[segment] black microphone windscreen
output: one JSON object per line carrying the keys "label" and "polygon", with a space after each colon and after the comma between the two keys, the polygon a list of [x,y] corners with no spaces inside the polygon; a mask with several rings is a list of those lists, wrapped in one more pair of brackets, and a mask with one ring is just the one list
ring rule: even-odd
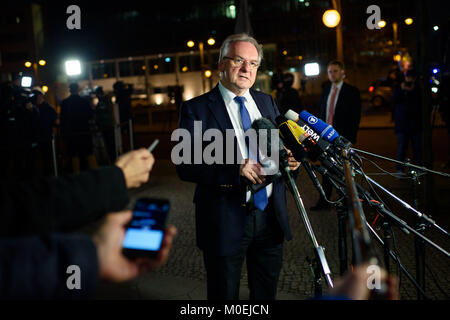
{"label": "black microphone windscreen", "polygon": [[277,133],[278,147],[280,151],[283,147],[283,142],[279,136],[278,132],[278,128],[274,125],[272,121],[266,118],[262,117],[253,121],[252,126],[253,129],[257,131],[256,133],[259,134],[258,130],[267,130],[266,137],[267,135],[267,146],[268,150],[271,150],[272,142],[271,135],[272,131],[270,130],[277,130]]}
{"label": "black microphone windscreen", "polygon": [[280,126],[280,124],[287,121],[288,120],[285,116],[281,115],[280,115],[276,117],[276,122],[277,126]]}

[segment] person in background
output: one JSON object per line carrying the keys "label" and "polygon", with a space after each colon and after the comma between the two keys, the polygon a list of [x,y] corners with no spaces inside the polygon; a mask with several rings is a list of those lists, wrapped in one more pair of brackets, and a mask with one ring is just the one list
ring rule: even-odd
{"label": "person in background", "polygon": [[[347,139],[352,143],[356,143],[357,133],[360,121],[361,113],[361,100],[359,90],[353,86],[344,82],[345,74],[344,66],[342,62],[335,60],[328,63],[327,70],[329,82],[324,85],[320,100],[319,113],[319,118],[333,127],[339,134]],[[322,187],[328,200],[332,194],[332,184],[327,177],[322,177]],[[330,207],[327,201],[321,195],[315,206],[309,208],[314,211],[325,209]]]}
{"label": "person in background", "polygon": [[[421,164],[421,144],[422,122],[421,100],[420,91],[416,82],[417,76],[416,72],[414,69],[406,71],[404,80],[399,87],[396,88],[393,95],[393,102],[394,110],[393,110],[395,126],[395,132],[397,136],[398,143],[397,152],[397,161],[405,161],[407,149],[410,141],[412,142],[413,157],[414,164],[419,165]],[[404,169],[402,165],[397,164],[397,174],[404,174]]]}
{"label": "person in background", "polygon": [[73,83],[69,85],[70,91],[70,96],[61,102],[61,111],[60,118],[61,136],[67,147],[68,154],[72,161],[72,166],[73,172],[78,172],[87,169],[89,166],[88,159],[93,153],[92,139],[89,121],[94,117],[94,112],[88,101],[79,95],[79,87],[77,83]]}
{"label": "person in background", "polygon": [[38,149],[42,166],[42,173],[47,176],[52,174],[53,164],[53,151],[52,146],[53,132],[53,128],[55,127],[57,118],[57,114],[55,110],[44,98],[45,94],[40,87],[34,87],[32,91],[34,95],[34,103],[36,106],[39,114],[38,123],[38,134],[37,139],[38,145]]}
{"label": "person in background", "polygon": [[277,105],[281,114],[283,115],[290,109],[298,113],[299,113],[303,110],[300,97],[298,91],[292,87],[294,80],[294,75],[291,73],[284,73],[282,77],[282,81],[278,83],[276,95],[276,99]]}

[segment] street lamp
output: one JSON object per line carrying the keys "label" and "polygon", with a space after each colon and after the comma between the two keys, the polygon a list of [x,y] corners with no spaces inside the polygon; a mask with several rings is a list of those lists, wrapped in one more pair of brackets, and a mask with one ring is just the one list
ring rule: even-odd
{"label": "street lamp", "polygon": [[333,8],[334,9],[326,10],[322,17],[322,20],[325,26],[332,28],[336,27],[336,44],[337,58],[339,61],[343,61],[343,39],[342,30],[341,17],[340,12],[342,12],[341,7],[341,0],[332,0]]}
{"label": "street lamp", "polygon": [[322,17],[322,20],[325,26],[332,28],[336,27],[339,23],[341,18],[339,13],[338,11],[334,9],[330,9],[325,11]]}
{"label": "street lamp", "polygon": [[386,21],[384,20],[380,20],[377,24],[380,28],[384,28],[386,25]]}
{"label": "street lamp", "polygon": [[[203,90],[205,93],[205,78],[209,78],[210,86],[211,88],[212,86],[212,78],[211,80],[212,72],[209,70],[207,70],[208,66],[209,65],[205,64],[204,57],[204,44],[201,40],[198,44],[200,55],[201,70],[201,74]],[[209,46],[213,46],[215,43],[215,38],[211,37],[206,41]],[[195,42],[193,40],[189,40],[187,43],[187,47],[191,48],[195,46]],[[187,67],[184,71],[184,66],[182,70],[183,72],[187,72]],[[210,57],[210,53],[208,49],[208,54]]]}
{"label": "street lamp", "polygon": [[404,20],[405,24],[410,25],[413,23],[413,19],[411,18],[407,18]]}

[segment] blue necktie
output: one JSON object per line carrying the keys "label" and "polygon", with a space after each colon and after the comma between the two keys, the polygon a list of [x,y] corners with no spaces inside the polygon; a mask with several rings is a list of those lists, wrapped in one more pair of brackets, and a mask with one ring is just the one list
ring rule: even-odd
{"label": "blue necktie", "polygon": [[[244,132],[248,130],[251,126],[251,119],[247,109],[245,106],[245,98],[241,96],[237,96],[233,99],[239,104],[240,108],[241,119],[244,131]],[[268,203],[266,188],[263,188],[254,194],[254,201],[255,207],[262,211],[264,210]],[[252,155],[249,149],[249,158],[256,160],[258,159],[257,155]]]}

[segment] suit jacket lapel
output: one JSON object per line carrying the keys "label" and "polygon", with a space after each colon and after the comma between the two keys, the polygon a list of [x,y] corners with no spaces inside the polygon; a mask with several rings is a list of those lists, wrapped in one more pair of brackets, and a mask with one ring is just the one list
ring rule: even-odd
{"label": "suit jacket lapel", "polygon": [[341,107],[338,109],[342,109],[343,102],[344,100],[346,89],[346,84],[347,83],[343,82],[341,89],[337,98],[337,100],[335,106],[335,113],[338,108],[339,105]]}
{"label": "suit jacket lapel", "polygon": [[223,99],[218,86],[217,84],[209,94],[209,100],[208,107],[215,118],[221,129],[224,131],[227,129],[233,129],[233,126],[227,110]]}
{"label": "suit jacket lapel", "polygon": [[258,108],[260,112],[262,117],[267,118],[272,118],[273,115],[270,112],[269,106],[261,100],[262,95],[256,95],[254,91],[255,90],[250,89],[250,93]]}

